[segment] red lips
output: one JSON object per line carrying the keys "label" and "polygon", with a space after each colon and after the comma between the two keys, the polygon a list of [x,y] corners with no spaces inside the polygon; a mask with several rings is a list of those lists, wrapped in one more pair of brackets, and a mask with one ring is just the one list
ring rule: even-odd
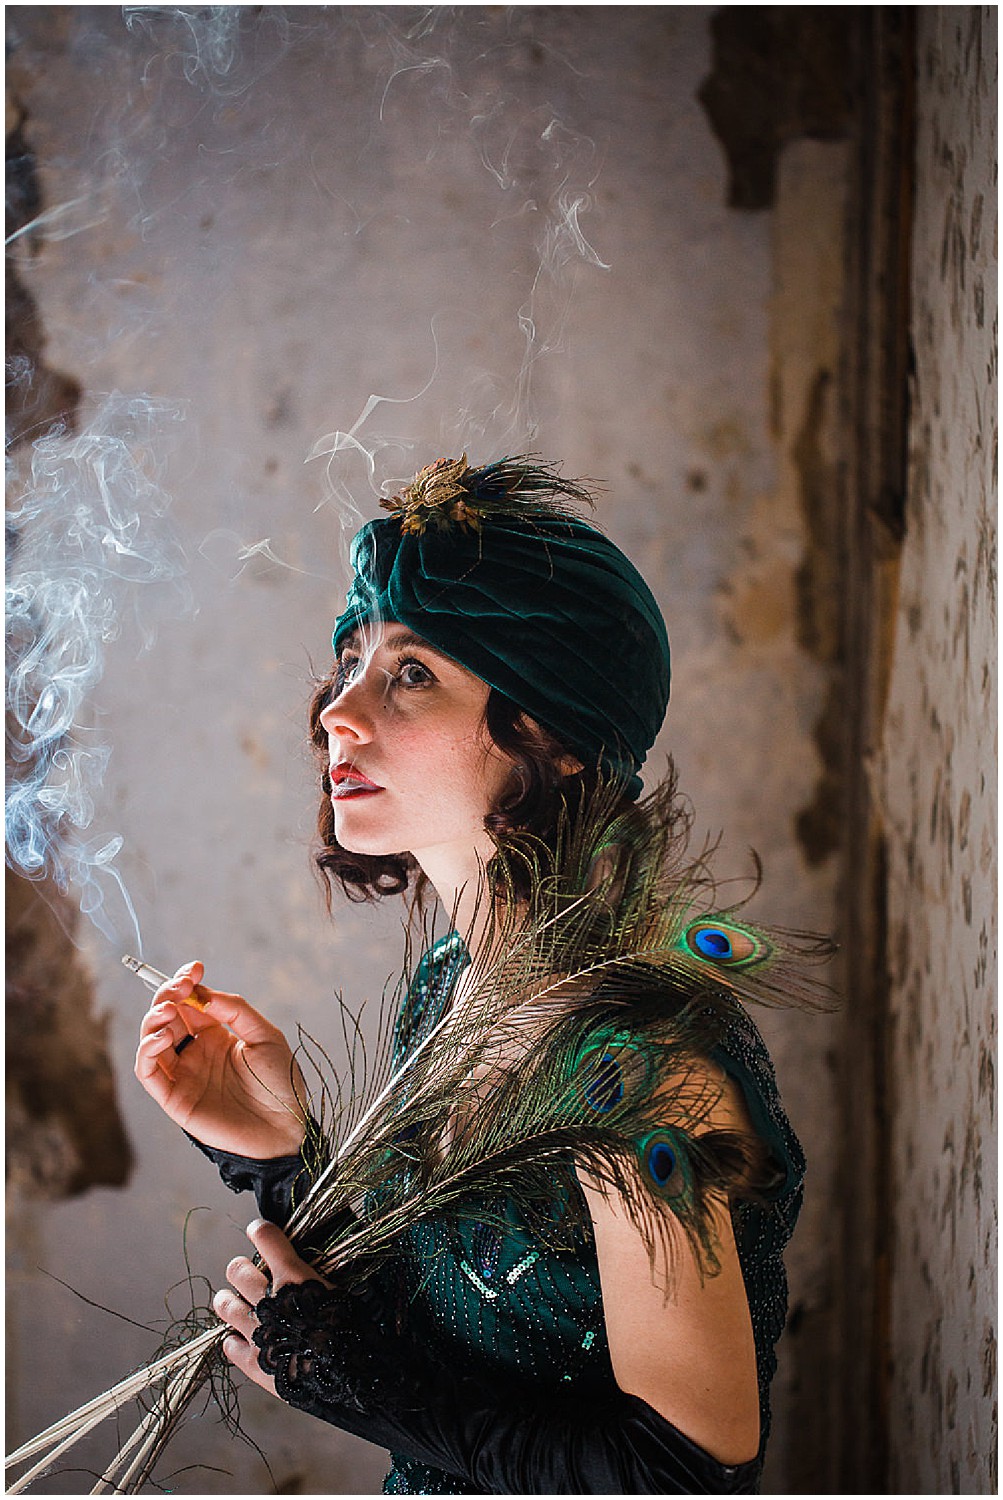
{"label": "red lips", "polygon": [[339,799],[359,795],[365,795],[382,791],[382,787],[368,778],[351,762],[342,761],[330,767],[329,773],[332,787],[332,796]]}

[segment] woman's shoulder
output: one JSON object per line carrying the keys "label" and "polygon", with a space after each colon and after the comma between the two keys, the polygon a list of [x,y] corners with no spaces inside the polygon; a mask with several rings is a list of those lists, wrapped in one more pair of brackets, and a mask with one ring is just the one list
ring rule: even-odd
{"label": "woman's shoulder", "polygon": [[797,1193],[803,1182],[806,1164],[803,1150],[784,1107],[772,1058],[759,1030],[752,1018],[741,1005],[733,1002],[726,1013],[720,1038],[711,1053],[713,1060],[722,1067],[733,1087],[740,1091],[742,1102],[754,1131],[767,1149],[777,1172],[776,1183],[766,1196],[774,1200]]}
{"label": "woman's shoulder", "polygon": [[[708,1134],[730,1134],[747,1146],[745,1167],[734,1188],[755,1185],[755,1196],[762,1206],[799,1197],[805,1171],[805,1157],[782,1102],[773,1061],[757,1026],[743,1006],[730,994],[682,997],[660,994],[654,982],[634,1007],[630,1003],[597,1010],[595,1025],[578,1050],[581,1059],[593,1058],[587,1097],[594,1108],[603,1110],[633,1094],[652,1098],[651,1119],[682,1125],[710,1145]],[[661,1139],[658,1129],[650,1139]]]}

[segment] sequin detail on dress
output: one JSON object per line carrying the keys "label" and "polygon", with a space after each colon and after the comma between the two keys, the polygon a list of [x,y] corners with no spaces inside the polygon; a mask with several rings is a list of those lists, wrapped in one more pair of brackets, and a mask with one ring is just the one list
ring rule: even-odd
{"label": "sequin detail on dress", "polygon": [[[516,1375],[532,1383],[542,1396],[577,1389],[589,1400],[615,1388],[603,1315],[598,1263],[591,1234],[577,1232],[558,1250],[540,1243],[509,1201],[471,1201],[469,1216],[456,1225],[426,1220],[407,1233],[398,1273],[400,1303],[410,1336],[452,1368],[463,1365],[485,1376]],[[786,1317],[787,1287],[782,1255],[800,1207],[804,1158],[780,1102],[771,1061],[752,1021],[736,1007],[714,1057],[742,1089],[753,1122],[776,1162],[780,1179],[768,1204],[737,1203],[731,1211],[755,1336],[763,1442],[769,1429],[769,1384],[776,1366],[774,1350]],[[424,956],[401,1012],[395,1036],[395,1059],[401,1061],[441,1017],[456,979],[469,960],[460,935],[452,932]],[[465,1480],[394,1453],[384,1494],[475,1494]],[[615,1048],[602,1083],[615,1092]],[[600,1110],[607,1097],[601,1088],[595,1101]],[[570,1173],[570,1192],[578,1187]]]}

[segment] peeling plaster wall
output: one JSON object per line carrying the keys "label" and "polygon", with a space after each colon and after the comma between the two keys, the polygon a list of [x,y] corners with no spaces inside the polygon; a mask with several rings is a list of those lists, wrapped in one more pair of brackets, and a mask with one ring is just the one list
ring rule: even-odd
{"label": "peeling plaster wall", "polygon": [[[841,789],[824,751],[830,705],[839,680],[840,641],[835,626],[838,553],[831,540],[838,527],[839,486],[838,405],[848,158],[845,144],[799,139],[780,152],[772,227],[773,291],[770,304],[769,364],[770,420],[778,457],[777,486],[760,497],[744,525],[742,564],[727,582],[721,610],[726,635],[741,642],[735,700],[755,681],[741,715],[752,764],[741,774],[751,809],[763,793],[785,805],[784,823],[796,833],[796,855],[787,864],[787,880],[822,904],[831,893],[838,840],[831,828]],[[830,1137],[817,1140],[801,1222],[787,1257],[792,1293],[786,1342],[792,1356],[777,1375],[778,1419],[763,1485],[798,1494],[825,1487],[830,1438],[827,1389],[831,1376],[831,1260],[817,1251],[830,1242],[836,1157]],[[764,1018],[782,1078],[796,1080],[795,1089],[822,1088],[830,1098],[833,1018],[792,1015]],[[779,669],[793,698],[799,765],[786,753],[771,752],[760,728],[766,685]]]}
{"label": "peeling plaster wall", "polygon": [[[73,898],[61,893],[52,879],[35,884],[9,869],[5,871],[5,1062],[6,1066],[5,1153],[8,1182],[27,1195],[57,1198],[79,1193],[96,1184],[119,1186],[129,1177],[131,1154],[117,1106],[115,1080],[106,1044],[107,1019],[94,1014],[93,983],[73,939],[81,921]],[[44,332],[34,300],[18,276],[16,258],[5,256],[5,316],[8,387],[5,413],[8,475],[15,476],[33,437],[56,423],[73,432],[79,384],[46,364]],[[14,237],[44,211],[34,158],[24,136],[24,110],[8,87],[6,95],[6,234]],[[7,720],[6,771],[9,787],[34,775],[37,751],[15,728],[12,714]],[[31,630],[7,620],[8,653],[38,647],[47,623],[36,614]],[[7,567],[17,568],[20,539],[17,526],[7,520]],[[7,491],[17,493],[16,480]]]}
{"label": "peeling plaster wall", "polygon": [[[722,872],[747,874],[752,844],[767,871],[754,911],[784,926],[831,930],[836,856],[803,826],[826,769],[817,738],[829,691],[821,537],[836,459],[831,442],[845,163],[839,141],[803,141],[788,115],[777,135],[773,201],[729,208],[729,165],[698,96],[714,65],[711,7],[460,9],[422,49],[444,46],[469,98],[460,119],[442,67],[404,69],[388,87],[392,40],[368,8],[289,8],[294,24],[276,53],[279,8],[246,9],[245,53],[226,80],[230,101],[213,101],[166,8],[148,8],[156,39],[112,8],[12,7],[12,64],[49,203],[85,202],[95,221],[25,257],[22,273],[41,309],[53,361],[82,382],[86,417],[106,390],[145,391],[189,403],[167,478],[200,612],[164,628],[144,658],[127,637],[113,647],[96,700],[113,745],[99,824],[125,833],[121,867],[139,909],[148,959],[164,968],[199,954],[220,986],[244,991],[291,1032],[298,1020],[335,1052],[328,996],[336,984],[351,998],[378,993],[401,947],[397,915],[342,907],[328,926],[306,864],[315,793],[302,743],[309,656],[322,664],[341,587],[340,526],[319,465],[302,466],[319,435],[352,424],[370,392],[421,398],[382,409],[374,426],[402,438],[397,478],[442,450],[494,451],[523,356],[517,309],[538,280],[541,333],[551,344],[535,365],[539,449],[607,483],[602,522],[641,564],[666,611],[674,655],[673,706],[650,766],[672,750],[703,830],[726,830]],[[130,1079],[136,1025],[145,1000],[108,944],[87,940],[137,1164],[127,1189],[50,1207],[15,1201],[11,1217],[11,1440],[24,1438],[149,1356],[152,1337],[80,1304],[44,1272],[141,1321],[163,1320],[162,1292],[180,1277],[186,1213],[192,1265],[217,1283],[252,1209],[227,1193]],[[788,1106],[811,1162],[804,1222],[790,1255],[793,1325],[781,1348],[767,1489],[811,1488],[826,1375],[831,1257],[831,1023],[780,1012],[763,1020]],[[376,1490],[383,1456],[251,1391],[244,1404],[247,1428],[268,1454],[282,1493]],[[553,117],[597,143],[590,206],[580,221],[611,271],[583,262],[562,282],[542,273],[532,231],[545,196],[540,133]],[[258,1492],[270,1486],[257,1456],[206,1419],[186,1431],[165,1464],[212,1463],[173,1482],[194,1492]],[[266,538],[292,568],[235,560],[238,544]],[[516,171],[521,196],[499,194],[503,159]],[[504,99],[493,138],[470,133]],[[45,1482],[72,1492],[79,1475]]]}
{"label": "peeling plaster wall", "polygon": [[996,10],[922,8],[919,17],[917,183],[912,270],[912,332],[916,363],[911,412],[910,471],[896,643],[883,755],[875,775],[888,822],[893,1019],[894,1243],[892,1274],[892,1490],[897,1493],[996,1492],[996,889],[996,482]]}

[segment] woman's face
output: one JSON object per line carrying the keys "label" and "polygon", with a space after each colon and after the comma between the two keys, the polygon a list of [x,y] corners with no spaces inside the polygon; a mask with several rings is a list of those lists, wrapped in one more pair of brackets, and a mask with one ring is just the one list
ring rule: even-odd
{"label": "woman's face", "polygon": [[332,801],[337,841],[350,852],[382,855],[410,852],[433,881],[450,878],[454,869],[466,880],[475,872],[477,856],[485,863],[495,849],[483,823],[512,771],[511,763],[491,741],[483,719],[490,690],[484,682],[393,621],[350,635],[340,651],[334,696],[319,718],[328,738]]}

